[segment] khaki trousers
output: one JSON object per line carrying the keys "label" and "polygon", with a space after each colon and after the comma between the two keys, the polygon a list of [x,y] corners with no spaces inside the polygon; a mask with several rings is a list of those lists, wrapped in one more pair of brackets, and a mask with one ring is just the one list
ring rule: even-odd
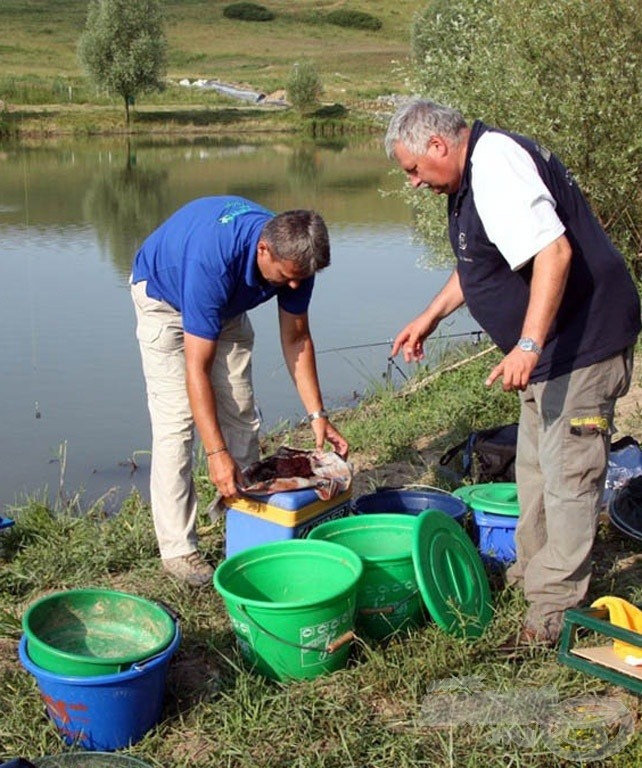
{"label": "khaki trousers", "polygon": [[521,407],[517,447],[516,468],[520,515],[515,534],[517,561],[507,572],[508,582],[522,584],[529,605],[525,624],[530,627],[547,631],[555,638],[560,632],[563,610],[579,605],[587,594],[591,571],[591,553],[597,528],[607,467],[616,399],[627,392],[632,374],[632,350],[627,350],[598,363],[546,382],[530,384],[520,395]]}
{"label": "khaki trousers", "polygon": [[[144,281],[130,286],[137,319],[137,336],[140,348],[152,430],[152,448],[150,494],[153,519],[161,557],[168,558],[186,555],[197,549],[196,521],[197,499],[192,476],[194,440],[194,424],[186,387],[182,315],[165,302],[148,298]],[[254,334],[248,316],[244,313],[232,319],[225,325],[219,338],[211,378],[216,397],[217,415],[229,452],[242,468],[259,459],[259,420],[256,414],[252,385],[251,360]]]}

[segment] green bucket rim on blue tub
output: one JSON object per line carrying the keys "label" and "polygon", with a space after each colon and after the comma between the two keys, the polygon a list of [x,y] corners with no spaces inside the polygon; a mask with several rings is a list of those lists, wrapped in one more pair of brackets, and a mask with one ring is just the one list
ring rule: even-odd
{"label": "green bucket rim on blue tub", "polygon": [[157,602],[135,595],[116,590],[96,588],[59,591],[45,596],[33,602],[23,614],[22,623],[30,659],[41,668],[61,675],[82,676],[108,675],[124,671],[136,663],[154,657],[170,645],[176,633],[175,622],[168,608]]}
{"label": "green bucket rim on blue tub", "polygon": [[517,484],[513,482],[498,482],[496,483],[486,483],[464,486],[453,491],[453,495],[460,499],[476,511],[514,517],[519,517],[520,513],[517,490]]}

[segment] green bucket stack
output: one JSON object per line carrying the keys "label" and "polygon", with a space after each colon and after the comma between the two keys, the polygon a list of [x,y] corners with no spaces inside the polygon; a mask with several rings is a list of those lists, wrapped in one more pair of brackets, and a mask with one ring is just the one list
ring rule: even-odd
{"label": "green bucket stack", "polygon": [[30,605],[23,616],[22,624],[27,643],[27,653],[32,662],[44,670],[65,676],[89,677],[114,674],[127,670],[134,664],[156,656],[169,646],[176,634],[176,624],[169,612],[159,604],[138,596],[107,589],[79,589],[53,593],[38,600]]}

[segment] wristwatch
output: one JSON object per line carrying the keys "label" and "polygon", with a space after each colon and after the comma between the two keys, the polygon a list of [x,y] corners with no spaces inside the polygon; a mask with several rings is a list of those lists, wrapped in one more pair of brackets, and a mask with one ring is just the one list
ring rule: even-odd
{"label": "wristwatch", "polygon": [[307,415],[307,419],[310,423],[315,420],[321,418],[328,419],[328,412],[324,409],[320,409],[322,410],[315,411]]}
{"label": "wristwatch", "polygon": [[523,337],[518,340],[517,345],[522,350],[535,353],[538,355],[542,355],[542,348],[532,339],[527,337]]}

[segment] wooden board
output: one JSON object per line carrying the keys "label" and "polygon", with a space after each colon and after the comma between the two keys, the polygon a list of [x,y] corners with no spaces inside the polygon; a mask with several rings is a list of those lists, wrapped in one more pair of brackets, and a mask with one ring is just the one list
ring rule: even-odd
{"label": "wooden board", "polygon": [[642,667],[636,667],[625,663],[623,659],[615,654],[611,646],[598,646],[596,647],[575,647],[570,650],[572,654],[617,671],[636,679],[642,680]]}

